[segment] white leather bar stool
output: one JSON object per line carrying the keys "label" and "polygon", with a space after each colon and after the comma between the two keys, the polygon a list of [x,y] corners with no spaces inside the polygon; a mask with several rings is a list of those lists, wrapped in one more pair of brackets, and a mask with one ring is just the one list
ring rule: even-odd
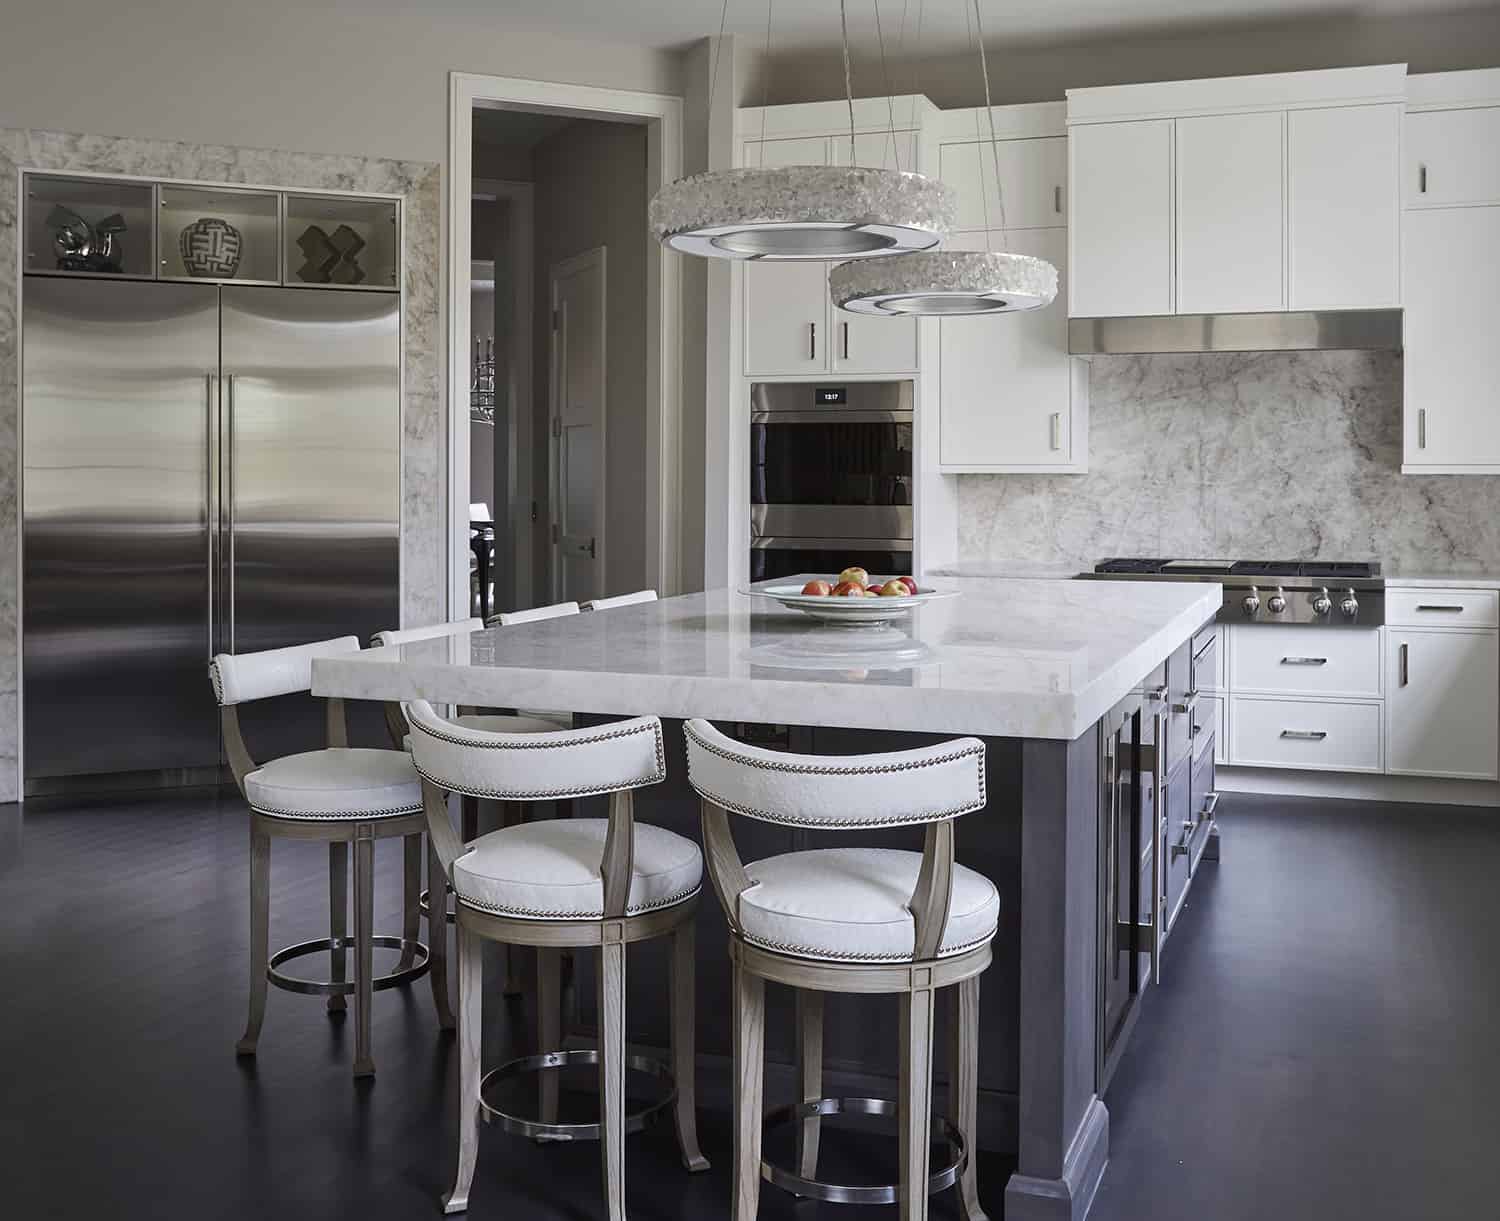
{"label": "white leather bar stool", "polygon": [[501,626],[510,626],[568,616],[580,613],[580,604],[574,600],[561,603],[492,615],[486,622],[486,627]]}
{"label": "white leather bar stool", "polygon": [[586,612],[606,610],[632,605],[654,602],[658,600],[658,595],[655,589],[647,589],[625,594],[589,600],[581,603],[581,611]]}
{"label": "white leather bar stool", "polygon": [[[236,711],[241,703],[309,690],[314,657],[360,651],[359,639],[351,636],[299,646],[242,655],[218,654],[210,664],[210,677],[220,708],[224,740],[235,782],[251,808],[251,981],[247,1027],[236,1048],[241,1055],[254,1055],[264,1018],[268,983],[293,992],[326,996],[329,1011],[342,1012],[348,995],[355,999],[354,1076],[372,1075],[371,1006],[373,992],[409,983],[429,970],[429,948],[418,940],[421,838],[425,828],[420,781],[408,755],[400,751],[350,748],[343,700],[331,699],[326,702],[327,747],[256,764],[246,745]],[[330,936],[268,952],[271,838],[323,841],[329,844]],[[404,927],[400,938],[373,933],[373,847],[377,838],[405,837]],[[327,981],[301,979],[281,972],[284,963],[317,952],[329,953],[330,975]],[[399,949],[402,958],[394,971],[378,977],[373,972],[373,948]],[[354,938],[347,936],[348,850],[354,845]],[[446,996],[434,992],[440,1019],[451,1028]],[[346,954],[354,949],[353,982],[346,979]]]}
{"label": "white leather bar stool", "polygon": [[[734,1221],[756,1217],[761,1176],[799,1195],[838,1203],[899,1203],[902,1221],[926,1219],[929,1194],[956,1184],[965,1221],[981,1221],[973,1153],[977,1103],[979,974],[989,965],[1000,900],[992,881],[954,862],[953,819],[985,806],[984,743],[970,737],[905,752],[857,756],[807,756],[767,750],[735,742],[699,718],[684,726],[690,782],[702,799],[704,840],[711,878],[730,925],[734,986],[736,1112]],[[822,993],[895,993],[900,997],[899,1123],[901,1160],[899,1186],[845,1186],[816,1180],[820,1118],[839,1113],[889,1114],[885,1100],[822,1098]],[[828,831],[926,826],[923,852],[851,847],[791,852],[743,864],[735,848],[727,813],[790,827]],[[764,984],[768,980],[798,989],[800,1102],[766,1117],[763,1112]],[[931,1120],[934,995],[948,987],[955,1002],[947,1119]],[[797,1122],[798,1166],[795,1172],[762,1161],[762,1125]],[[933,1126],[940,1128],[952,1151],[951,1163],[934,1174],[928,1167]]]}
{"label": "white leather bar stool", "polygon": [[[460,1064],[459,1146],[454,1188],[443,1198],[446,1213],[465,1211],[473,1178],[481,1113],[510,1131],[537,1138],[600,1139],[608,1221],[624,1220],[624,1137],[671,1106],[684,1165],[691,1171],[708,1168],[697,1143],[694,1080],[694,920],[702,873],[702,853],[694,842],[661,828],[633,822],[633,791],[665,779],[665,757],[661,724],[653,717],[547,734],[500,734],[465,728],[438,716],[428,703],[408,704],[414,761],[422,776],[430,839],[457,896]],[[597,947],[600,1032],[598,1051],[556,1051],[560,1007],[555,967],[541,978],[542,1054],[510,1062],[481,1078],[482,939],[535,946],[554,964],[559,949]],[[625,1053],[626,945],[672,934],[672,1067]],[[556,1124],[556,1074],[544,1080],[540,1123],[509,1115],[485,1100],[486,1087],[519,1073],[597,1063],[600,1080],[600,1121],[596,1124]],[[550,819],[506,827],[462,844],[449,821],[446,797],[451,792],[515,802],[610,794],[608,819]],[[624,1082],[627,1068],[653,1074],[671,1084],[667,1094],[644,1111],[626,1115]],[[440,953],[434,953],[434,973],[445,970]]]}

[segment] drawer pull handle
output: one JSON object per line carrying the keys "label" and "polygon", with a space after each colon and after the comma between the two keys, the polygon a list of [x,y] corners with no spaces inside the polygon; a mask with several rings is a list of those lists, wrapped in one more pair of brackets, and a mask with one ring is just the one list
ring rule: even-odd
{"label": "drawer pull handle", "polygon": [[1280,737],[1286,739],[1308,741],[1323,741],[1328,735],[1326,731],[1305,731],[1288,729],[1281,731]]}
{"label": "drawer pull handle", "polygon": [[1462,613],[1465,608],[1463,605],[1431,604],[1420,604],[1415,608],[1420,612],[1447,613]]}
{"label": "drawer pull handle", "polygon": [[1299,666],[1319,666],[1326,665],[1329,659],[1320,657],[1286,656],[1281,659],[1281,664]]}
{"label": "drawer pull handle", "polygon": [[1201,693],[1197,690],[1192,690],[1186,693],[1182,702],[1173,704],[1173,712],[1177,714],[1190,714],[1197,708]]}
{"label": "drawer pull handle", "polygon": [[1400,662],[1399,666],[1400,676],[1399,683],[1402,688],[1409,685],[1410,678],[1409,663],[1409,645],[1406,641],[1400,645]]}
{"label": "drawer pull handle", "polygon": [[1213,819],[1219,798],[1218,792],[1212,791],[1205,795],[1203,807],[1199,815],[1200,821],[1207,821]]}

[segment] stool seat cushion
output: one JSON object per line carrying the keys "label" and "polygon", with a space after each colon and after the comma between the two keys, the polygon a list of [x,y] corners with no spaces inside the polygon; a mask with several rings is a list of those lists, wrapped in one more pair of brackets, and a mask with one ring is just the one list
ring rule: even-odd
{"label": "stool seat cushion", "polygon": [[[917,881],[922,858],[918,852],[871,848],[837,848],[790,853],[763,859],[744,866],[753,884],[738,897],[738,920],[746,940],[765,949],[809,959],[865,963],[912,961],[915,943],[915,924],[908,905]],[[955,955],[991,940],[996,931],[1000,907],[998,890],[986,876],[955,864],[952,882],[952,904],[938,955]]]}
{"label": "stool seat cushion", "polygon": [[364,819],[400,816],[421,811],[423,803],[420,780],[408,754],[392,750],[353,748],[331,748],[280,757],[245,775],[244,788],[250,807],[264,814],[295,819]]}
{"label": "stool seat cushion", "polygon": [[[543,920],[600,919],[603,915],[603,887],[600,871],[609,820],[564,818],[525,823],[488,833],[477,840],[452,865],[452,884],[461,901],[475,908],[507,917]],[[704,861],[697,843],[654,825],[634,824],[633,871],[626,909],[628,916],[681,903],[699,893]]]}
{"label": "stool seat cushion", "polygon": [[[499,715],[468,714],[454,717],[452,722],[467,728],[497,733],[545,733],[571,728],[571,718],[551,717],[545,714]],[[403,740],[403,748],[409,752],[411,748],[411,739],[409,733]]]}

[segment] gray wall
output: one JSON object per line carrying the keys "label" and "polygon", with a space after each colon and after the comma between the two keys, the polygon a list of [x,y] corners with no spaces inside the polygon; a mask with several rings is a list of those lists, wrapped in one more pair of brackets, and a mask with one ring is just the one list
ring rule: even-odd
{"label": "gray wall", "polygon": [[[539,502],[546,500],[548,467],[549,272],[555,263],[601,245],[606,248],[607,405],[606,410],[606,510],[608,525],[603,593],[626,593],[646,584],[646,367],[647,137],[644,125],[581,120],[538,144],[533,151],[535,194],[535,269],[537,289],[534,336],[535,437],[544,441],[534,447],[534,484]],[[534,540],[537,572],[536,601],[548,601],[547,564],[550,554],[545,514],[540,515]]]}
{"label": "gray wall", "polygon": [[[1460,12],[1370,18],[1347,13],[1292,21],[1228,20],[1174,23],[1170,28],[1075,40],[991,40],[987,47],[992,100],[998,104],[1062,99],[1067,88],[1403,62],[1415,73],[1500,65],[1500,7],[1492,5]],[[741,39],[738,93],[742,106],[825,100],[843,97],[842,65],[837,50],[798,54],[774,50],[768,62],[754,39]],[[896,53],[893,28],[886,29],[892,91],[924,93],[942,108],[982,105],[983,93],[976,53],[968,52],[917,61]],[[883,95],[884,78],[876,47],[867,43],[853,48],[855,96]]]}
{"label": "gray wall", "polygon": [[1109,555],[1277,558],[1380,559],[1392,570],[1409,572],[1500,572],[1500,476],[1401,476],[1402,360],[1395,353],[1331,353],[1110,357],[1092,361],[1089,473],[1083,476],[963,476],[959,478],[960,558],[967,562],[1084,568]]}
{"label": "gray wall", "polygon": [[448,72],[456,70],[669,93],[679,92],[677,54],[627,45],[591,43],[513,28],[502,5],[400,4],[384,0],[257,0],[253,3],[205,5],[197,0],[159,0],[124,6],[100,0],[5,0],[0,26],[0,115],[5,125],[291,150],[350,153],[443,163],[447,153]]}

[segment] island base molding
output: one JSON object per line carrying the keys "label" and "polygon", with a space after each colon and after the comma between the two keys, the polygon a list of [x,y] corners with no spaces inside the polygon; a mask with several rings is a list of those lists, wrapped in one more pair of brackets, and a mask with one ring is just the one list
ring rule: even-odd
{"label": "island base molding", "polygon": [[1082,1221],[1088,1215],[1108,1161],[1109,1139],[1109,1117],[1106,1105],[1097,1096],[1092,1102],[1065,1160],[1062,1176],[1055,1179],[1030,1176],[1018,1172],[1012,1175],[1006,1186],[1004,1214],[1006,1221]]}
{"label": "island base molding", "polygon": [[1223,792],[1312,797],[1417,804],[1434,804],[1500,807],[1500,782],[1417,776],[1323,772],[1306,770],[1218,765],[1216,772],[1216,788]]}

